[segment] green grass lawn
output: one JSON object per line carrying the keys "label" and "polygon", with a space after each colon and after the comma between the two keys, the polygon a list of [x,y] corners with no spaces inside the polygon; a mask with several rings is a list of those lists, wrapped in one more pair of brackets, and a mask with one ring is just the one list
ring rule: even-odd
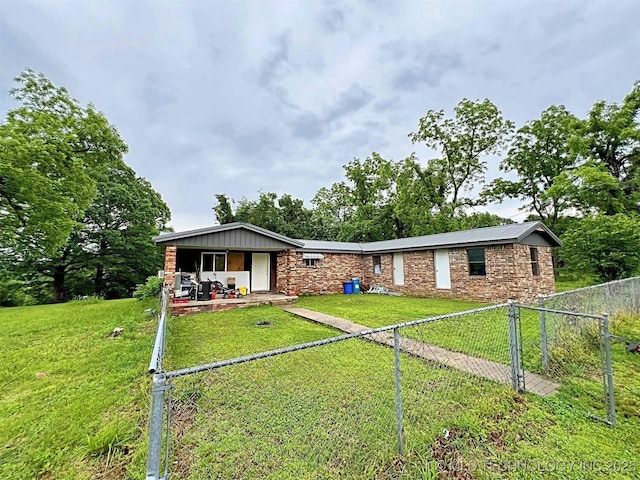
{"label": "green grass lawn", "polygon": [[[128,472],[129,478],[143,478],[147,451],[143,447],[147,419],[150,382],[146,373],[154,336],[155,321],[146,318],[143,310],[151,305],[132,300],[91,302],[81,301],[64,304],[0,309],[0,479],[62,479],[123,478]],[[110,339],[109,335],[117,326],[125,329],[120,337]]]}
{"label": "green grass lawn", "polygon": [[[610,472],[589,472],[594,465],[606,468],[607,464],[583,464],[569,472],[547,472],[546,478],[638,478],[638,470],[616,471],[640,457],[639,358],[624,353],[622,344],[613,348],[620,425],[614,429],[585,417],[585,408],[590,405],[590,384],[580,381],[565,385],[559,395],[544,399],[529,394],[517,395],[504,386],[402,354],[402,372],[406,455],[400,457],[396,451],[393,362],[392,349],[357,339],[175,380],[172,467],[176,478],[365,478],[436,479],[438,470],[459,478],[541,478],[540,472],[530,467],[537,461],[549,469],[553,462],[609,462]],[[130,300],[0,309],[0,479],[144,478],[150,381],[146,373],[154,336],[155,319],[147,319],[143,310],[150,305]],[[275,307],[259,307],[169,319],[166,367],[177,368],[334,336],[337,331],[289,315]],[[478,304],[451,301],[377,296],[334,296],[301,298],[297,305],[345,317],[366,325],[377,326],[470,308]],[[481,325],[479,318],[457,330],[474,329],[474,340],[465,342],[446,329],[428,331],[431,338],[465,349],[470,344],[485,354],[489,324]],[[618,319],[615,333],[637,338],[640,332],[638,318]],[[121,338],[107,336],[116,327],[126,328]],[[529,471],[513,469],[517,462],[529,462]]]}
{"label": "green grass lawn", "polygon": [[586,287],[598,284],[600,282],[588,275],[561,270],[558,277],[555,280],[556,292],[562,292]]}
{"label": "green grass lawn", "polygon": [[[457,371],[432,365],[402,354],[402,373],[406,454],[398,457],[396,449],[392,350],[361,340],[350,341],[231,367],[175,381],[174,478],[391,478],[424,479],[447,475],[462,478],[637,478],[640,426],[637,403],[640,393],[638,359],[625,353],[621,345],[614,346],[619,425],[615,430],[585,415],[600,400],[591,383],[578,379],[562,387],[560,394],[549,398],[515,394],[507,387]],[[240,353],[282,346],[295,339],[312,340],[338,334],[330,329],[291,317],[270,306],[245,311],[198,315],[174,320],[171,328],[172,346],[168,352],[168,363],[178,368],[199,361],[229,357],[240,348]],[[335,296],[301,298],[296,305],[344,317],[374,327],[478,306],[462,302],[382,296]],[[617,327],[626,334],[640,336],[637,319],[625,319]],[[472,325],[478,338],[485,329],[477,320]],[[452,334],[444,328],[436,334],[441,340]],[[270,326],[257,325],[263,321],[270,322]]]}

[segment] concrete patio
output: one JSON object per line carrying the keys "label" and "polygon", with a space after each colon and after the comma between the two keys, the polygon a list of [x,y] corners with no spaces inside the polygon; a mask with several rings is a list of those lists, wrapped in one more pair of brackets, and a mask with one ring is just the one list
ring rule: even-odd
{"label": "concrete patio", "polygon": [[171,303],[171,313],[176,316],[180,316],[197,313],[221,311],[263,305],[287,305],[292,303],[299,297],[276,293],[253,293],[242,297],[226,299],[219,297],[214,300],[200,301],[190,301],[186,303]]}

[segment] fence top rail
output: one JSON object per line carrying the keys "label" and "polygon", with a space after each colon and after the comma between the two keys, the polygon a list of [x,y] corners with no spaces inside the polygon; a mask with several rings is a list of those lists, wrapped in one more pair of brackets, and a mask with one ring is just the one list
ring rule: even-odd
{"label": "fence top rail", "polygon": [[359,338],[378,333],[386,332],[397,329],[404,328],[467,315],[494,310],[506,307],[508,303],[504,303],[485,307],[415,320],[410,321],[378,328],[368,329],[358,332],[300,344],[244,356],[209,363],[166,372],[163,374],[167,379],[179,377],[224,367],[248,362],[320,346],[344,341],[355,338]]}
{"label": "fence top rail", "polygon": [[153,374],[162,370],[162,358],[164,354],[166,327],[166,321],[169,299],[169,293],[168,289],[164,289],[162,293],[161,310],[159,317],[153,349],[148,369],[148,374]]}
{"label": "fence top rail", "polygon": [[555,309],[528,305],[516,304],[517,307],[532,310],[553,313],[557,314],[583,317],[601,320],[608,314],[604,313],[601,315],[592,314],[579,312],[562,310]]}
{"label": "fence top rail", "polygon": [[640,280],[640,276],[636,276],[612,281],[595,285],[580,288],[556,293],[541,295],[539,296],[545,299],[550,299],[564,296],[580,292],[588,291],[594,289],[602,288],[614,284],[625,283],[636,280]]}

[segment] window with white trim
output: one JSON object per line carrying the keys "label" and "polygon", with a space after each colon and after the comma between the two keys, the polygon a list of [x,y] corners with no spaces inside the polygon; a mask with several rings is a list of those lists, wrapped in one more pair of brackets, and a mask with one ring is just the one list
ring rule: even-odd
{"label": "window with white trim", "polygon": [[207,271],[205,272],[216,271],[226,271],[226,253],[210,252],[203,252],[201,260],[201,271]]}

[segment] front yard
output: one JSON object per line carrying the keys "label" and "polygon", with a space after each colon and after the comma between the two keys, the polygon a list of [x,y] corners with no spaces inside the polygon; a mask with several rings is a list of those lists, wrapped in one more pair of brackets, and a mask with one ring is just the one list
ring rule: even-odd
{"label": "front yard", "polygon": [[[401,364],[406,455],[399,457],[396,450],[393,350],[362,340],[343,342],[175,380],[173,436],[177,440],[171,465],[176,478],[388,478],[421,479],[438,478],[438,470],[463,478],[637,478],[640,431],[640,362],[619,344],[613,348],[619,425],[614,429],[586,417],[580,401],[588,391],[578,382],[551,398],[514,394],[508,387],[403,355]],[[0,479],[144,478],[150,383],[146,371],[153,341],[155,322],[144,315],[145,304],[129,300],[4,309],[0,310]],[[173,318],[169,321],[166,367],[179,368],[335,336],[337,331],[293,317],[274,306]],[[471,308],[478,305],[462,302],[367,295],[334,296],[300,298],[298,306],[318,310],[373,327]],[[616,334],[640,338],[639,318],[623,318],[616,325]],[[454,322],[438,331],[434,340],[464,347],[454,333]],[[477,323],[475,338],[465,343],[480,347],[492,329]],[[124,335],[114,338],[108,336],[115,327],[125,327]]]}

